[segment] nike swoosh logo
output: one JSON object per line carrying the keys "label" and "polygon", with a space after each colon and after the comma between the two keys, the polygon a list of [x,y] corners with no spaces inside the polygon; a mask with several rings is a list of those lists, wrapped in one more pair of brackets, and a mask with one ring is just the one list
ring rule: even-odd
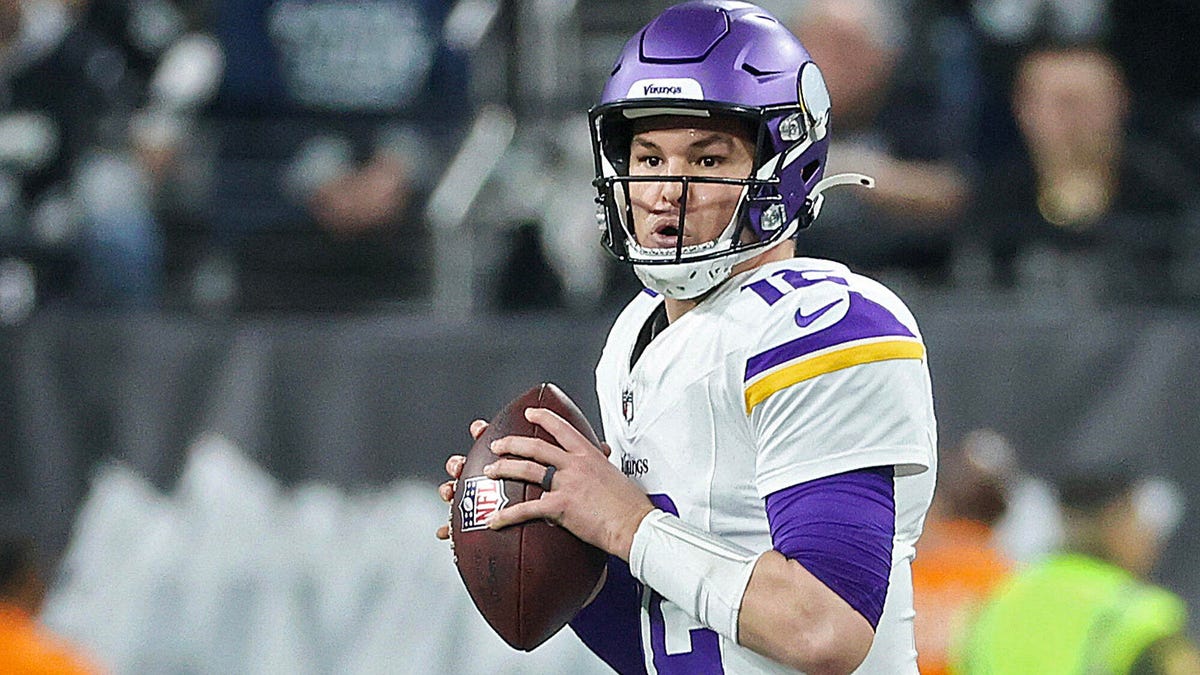
{"label": "nike swoosh logo", "polygon": [[820,308],[809,314],[804,314],[802,309],[798,309],[795,314],[795,321],[798,326],[802,328],[807,327],[817,320],[831,309],[843,300],[839,298]]}

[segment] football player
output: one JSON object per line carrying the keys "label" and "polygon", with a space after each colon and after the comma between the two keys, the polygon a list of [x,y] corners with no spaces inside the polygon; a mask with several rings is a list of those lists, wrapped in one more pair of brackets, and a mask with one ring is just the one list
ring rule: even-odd
{"label": "football player", "polygon": [[[489,477],[531,481],[548,489],[541,499],[506,507],[491,519],[493,529],[543,517],[612,554],[602,588],[570,625],[590,649],[621,673],[916,673],[910,564],[934,486],[936,432],[925,347],[911,313],[891,291],[833,261],[796,257],[794,235],[818,216],[825,188],[844,183],[871,185],[864,175],[823,176],[831,122],[829,97],[819,70],[799,41],[777,20],[755,5],[729,0],[695,0],[665,10],[627,43],[590,118],[605,247],[630,265],[647,288],[630,302],[612,328],[595,374],[607,447],[597,448],[550,410],[529,409],[526,417],[553,435],[554,443],[513,435],[493,442],[501,457],[484,471]],[[461,472],[461,457],[446,463],[452,477]],[[487,424],[476,421],[471,430],[477,438]],[[442,497],[452,497],[451,481],[441,486]]]}

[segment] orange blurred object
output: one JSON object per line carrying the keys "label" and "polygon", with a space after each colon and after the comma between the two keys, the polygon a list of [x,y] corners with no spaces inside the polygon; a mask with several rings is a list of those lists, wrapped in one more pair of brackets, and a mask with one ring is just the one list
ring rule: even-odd
{"label": "orange blurred object", "polygon": [[8,603],[0,602],[0,671],[8,675],[93,675],[102,671],[89,663],[70,646],[39,625],[33,616],[24,609]]}
{"label": "orange blurred object", "polygon": [[1012,565],[994,546],[992,529],[979,521],[967,519],[940,520],[932,517],[927,521],[912,568],[914,593],[915,633],[919,667],[922,675],[945,675],[949,673],[950,650],[957,635],[962,631],[973,611],[989,596],[996,585],[1007,577]]}

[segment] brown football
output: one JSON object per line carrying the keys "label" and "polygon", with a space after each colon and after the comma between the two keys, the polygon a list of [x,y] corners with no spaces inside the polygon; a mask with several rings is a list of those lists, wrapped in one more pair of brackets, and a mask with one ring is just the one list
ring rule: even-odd
{"label": "brown football", "polygon": [[487,622],[509,645],[522,650],[532,650],[561,629],[580,610],[595,587],[607,562],[607,554],[575,537],[569,531],[540,520],[492,531],[485,526],[492,513],[506,506],[540,498],[543,491],[539,485],[513,480],[491,480],[483,475],[483,468],[498,458],[488,447],[492,440],[509,435],[533,436],[553,442],[553,437],[523,416],[526,408],[543,407],[556,412],[594,444],[600,444],[590,424],[571,399],[555,385],[543,382],[513,400],[491,420],[487,429],[472,445],[456,487],[451,510],[451,535],[456,566],[473,601]]}

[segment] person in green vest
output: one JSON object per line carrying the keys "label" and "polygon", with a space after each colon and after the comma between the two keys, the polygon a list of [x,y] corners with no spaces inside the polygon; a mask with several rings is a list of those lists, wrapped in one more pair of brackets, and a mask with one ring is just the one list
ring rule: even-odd
{"label": "person in green vest", "polygon": [[1083,675],[1200,674],[1200,653],[1186,635],[1187,610],[1183,601],[1173,593],[1146,581],[1178,516],[1179,506],[1162,482],[1142,479],[1128,466],[1115,466],[1101,473],[1078,473],[1057,482],[1063,517],[1064,547],[1012,577],[982,606],[958,643],[951,672],[961,675]]}

